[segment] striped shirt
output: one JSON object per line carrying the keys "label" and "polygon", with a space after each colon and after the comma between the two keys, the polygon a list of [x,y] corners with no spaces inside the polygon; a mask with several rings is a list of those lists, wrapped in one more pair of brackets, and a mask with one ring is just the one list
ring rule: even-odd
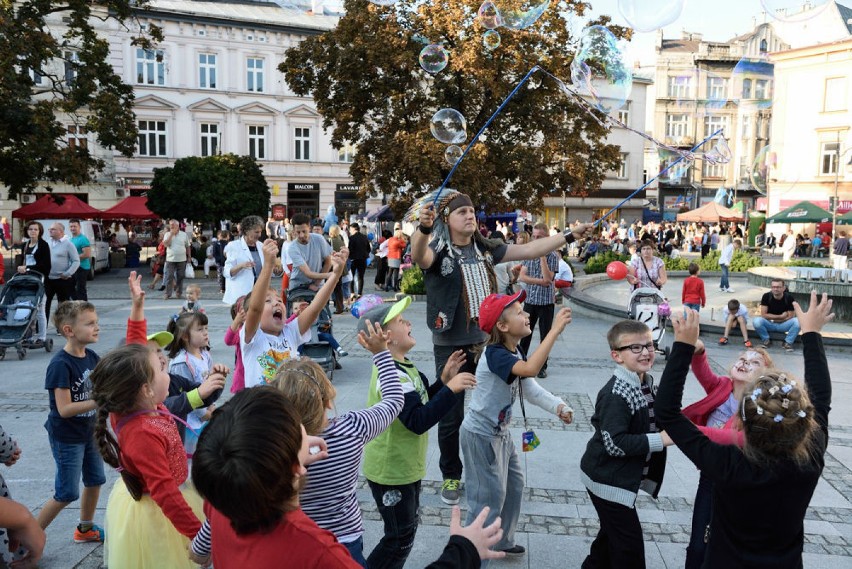
{"label": "striped shirt", "polygon": [[[532,284],[528,284],[526,288],[527,294],[526,303],[534,305],[551,305],[555,303],[555,287],[553,283],[548,286],[544,286]],[[541,258],[537,257],[536,258],[524,261],[528,276],[532,278],[542,278]],[[559,259],[557,253],[552,251],[546,255],[547,266],[554,275],[558,273],[559,267],[558,263]]]}
{"label": "striped shirt", "polygon": [[308,467],[307,484],[300,496],[301,509],[322,528],[333,532],[340,543],[349,543],[359,538],[364,533],[361,512],[356,495],[356,487],[365,445],[383,432],[396,418],[402,409],[404,402],[403,390],[393,359],[387,350],[373,357],[373,362],[378,369],[378,378],[382,396],[382,400],[367,409],[348,412],[331,420],[321,435],[328,447],[329,458],[312,464]]}

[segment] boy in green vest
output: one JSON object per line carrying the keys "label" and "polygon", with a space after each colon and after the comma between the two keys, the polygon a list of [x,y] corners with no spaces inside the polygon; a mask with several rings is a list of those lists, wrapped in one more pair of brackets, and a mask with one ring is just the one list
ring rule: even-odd
{"label": "boy in green vest", "polygon": [[[402,313],[411,304],[410,296],[392,304],[387,303],[371,309],[361,316],[358,330],[366,330],[367,321],[380,323],[388,335],[388,348],[394,359],[403,387],[405,401],[403,409],[387,430],[365,446],[363,471],[384,522],[385,534],[366,560],[371,569],[403,567],[413,545],[419,519],[418,514],[421,482],[426,472],[426,455],[428,443],[428,430],[454,407],[456,400],[452,395],[476,386],[475,376],[470,373],[457,373],[466,360],[462,349],[453,353],[444,368],[441,381],[430,385],[429,381],[406,356],[417,342],[411,333],[411,322],[402,318]],[[373,405],[381,399],[377,378],[378,370],[373,366],[367,405]]]}

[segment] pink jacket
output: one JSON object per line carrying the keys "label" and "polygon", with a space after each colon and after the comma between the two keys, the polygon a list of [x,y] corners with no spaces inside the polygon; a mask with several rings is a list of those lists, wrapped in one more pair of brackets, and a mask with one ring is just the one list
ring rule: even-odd
{"label": "pink jacket", "polygon": [[235,363],[231,388],[231,393],[236,393],[245,388],[245,372],[242,360],[239,331],[235,332],[229,326],[225,332],[224,343],[230,346],[235,346]]}
{"label": "pink jacket", "polygon": [[742,446],[744,437],[742,432],[735,428],[736,416],[732,416],[722,428],[707,427],[707,422],[711,413],[728,399],[733,390],[733,383],[729,376],[717,376],[711,369],[708,362],[706,352],[692,356],[691,369],[707,393],[707,396],[683,409],[683,414],[691,421],[710,439],[719,444]]}

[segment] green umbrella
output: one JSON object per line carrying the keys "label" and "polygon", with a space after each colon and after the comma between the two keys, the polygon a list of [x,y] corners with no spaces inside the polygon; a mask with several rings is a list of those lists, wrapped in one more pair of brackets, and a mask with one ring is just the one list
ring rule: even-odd
{"label": "green umbrella", "polygon": [[803,201],[766,219],[766,223],[817,223],[830,222],[832,218],[832,214],[824,209],[808,201]]}
{"label": "green umbrella", "polygon": [[847,225],[852,224],[852,210],[849,211],[842,215],[837,217],[837,223],[839,224],[843,224]]}

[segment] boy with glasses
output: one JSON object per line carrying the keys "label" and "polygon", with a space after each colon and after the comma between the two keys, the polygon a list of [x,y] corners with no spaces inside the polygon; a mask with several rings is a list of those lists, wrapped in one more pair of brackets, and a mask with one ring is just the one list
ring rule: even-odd
{"label": "boy with glasses", "polygon": [[594,433],[581,460],[581,480],[586,487],[600,520],[600,529],[583,564],[582,569],[607,568],[629,569],[645,567],[643,534],[635,506],[640,488],[656,498],[662,482],[666,460],[665,448],[672,441],[655,426],[653,406],[656,387],[649,372],[654,362],[655,354],[652,332],[643,322],[624,320],[614,325],[607,334],[612,358],[617,364],[612,377],[598,394],[592,419]]}

